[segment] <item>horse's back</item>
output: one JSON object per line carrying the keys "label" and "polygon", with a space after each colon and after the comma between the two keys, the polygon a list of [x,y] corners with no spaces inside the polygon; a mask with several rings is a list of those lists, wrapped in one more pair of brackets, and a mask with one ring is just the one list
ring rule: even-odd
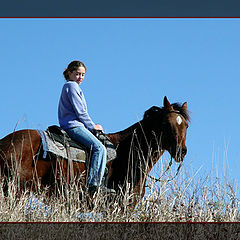
{"label": "horse's back", "polygon": [[0,150],[1,152],[12,151],[12,150],[17,151],[20,146],[22,146],[22,151],[24,147],[23,145],[25,145],[28,147],[32,146],[31,147],[33,151],[37,144],[37,148],[38,148],[41,142],[40,135],[37,130],[28,129],[24,129],[24,130],[15,131],[15,132],[9,134],[0,140]]}
{"label": "horse's back", "polygon": [[38,150],[41,143],[40,135],[39,135],[38,131],[29,129],[24,129],[26,130],[21,130],[11,133],[0,140],[0,155],[1,167],[2,169],[4,164],[6,169],[6,163],[8,167],[18,164],[17,165],[21,163],[22,167],[25,166],[27,161],[32,161],[35,155]]}

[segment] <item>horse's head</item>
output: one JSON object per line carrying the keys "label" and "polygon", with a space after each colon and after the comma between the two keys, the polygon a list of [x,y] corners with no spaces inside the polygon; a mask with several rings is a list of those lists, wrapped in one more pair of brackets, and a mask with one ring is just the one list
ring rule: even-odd
{"label": "horse's head", "polygon": [[186,101],[185,103],[181,105],[177,103],[171,105],[168,100],[167,97],[164,97],[164,104],[163,129],[162,142],[163,146],[170,154],[175,160],[176,162],[180,162],[183,161],[185,156],[187,152],[187,148],[185,144],[186,136],[188,125],[188,121],[190,120],[189,116],[187,112],[187,105]]}
{"label": "horse's head", "polygon": [[171,157],[175,159],[176,162],[180,162],[183,161],[185,156],[187,152],[187,148],[185,144],[187,128],[188,128],[188,122],[190,119],[187,110],[187,105],[186,101],[183,105],[177,104],[179,103],[170,104],[167,98],[168,97],[164,97],[164,108],[155,107],[155,106],[146,111],[144,115],[144,119],[148,119],[151,120],[152,130],[160,139],[161,143],[161,149],[166,150],[170,153]]}

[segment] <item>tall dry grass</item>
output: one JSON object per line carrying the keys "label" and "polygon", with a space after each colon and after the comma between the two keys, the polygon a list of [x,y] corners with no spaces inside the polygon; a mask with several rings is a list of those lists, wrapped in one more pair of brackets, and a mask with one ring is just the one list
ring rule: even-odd
{"label": "tall dry grass", "polygon": [[193,170],[187,166],[183,166],[179,174],[174,178],[177,167],[176,163],[165,175],[164,173],[169,161],[166,157],[162,157],[152,171],[151,175],[157,176],[162,176],[161,181],[157,182],[148,178],[145,197],[141,199],[134,209],[130,207],[128,203],[132,196],[130,191],[109,201],[108,197],[97,194],[93,201],[93,208],[89,209],[88,200],[77,183],[73,184],[67,188],[60,188],[58,196],[49,197],[47,189],[43,190],[39,190],[38,194],[29,192],[27,189],[18,194],[15,179],[8,182],[8,196],[4,198],[2,182],[0,185],[0,218],[2,222],[97,222],[183,222],[236,222],[240,221],[239,202],[238,196],[239,196],[237,183],[233,180],[229,180],[225,175],[222,177],[213,177],[212,173],[200,174],[201,169]]}

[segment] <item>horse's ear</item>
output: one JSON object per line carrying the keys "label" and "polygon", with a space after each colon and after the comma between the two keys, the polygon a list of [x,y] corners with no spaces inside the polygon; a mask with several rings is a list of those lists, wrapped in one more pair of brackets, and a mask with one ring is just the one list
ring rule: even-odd
{"label": "horse's ear", "polygon": [[182,105],[182,108],[186,113],[187,109],[187,102],[186,102]]}
{"label": "horse's ear", "polygon": [[170,111],[173,111],[174,110],[167,98],[165,95],[164,99],[164,103],[162,104],[164,104],[164,108]]}

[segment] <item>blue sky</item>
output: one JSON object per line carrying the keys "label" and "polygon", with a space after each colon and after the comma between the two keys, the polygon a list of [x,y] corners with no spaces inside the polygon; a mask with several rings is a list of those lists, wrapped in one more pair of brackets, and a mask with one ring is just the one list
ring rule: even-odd
{"label": "blue sky", "polygon": [[69,62],[78,59],[86,63],[88,69],[85,82],[81,85],[87,100],[89,112],[94,121],[103,125],[105,132],[115,132],[126,128],[141,119],[145,110],[154,105],[163,106],[163,96],[167,96],[170,102],[187,102],[191,115],[192,120],[188,132],[187,140],[188,152],[184,164],[185,169],[192,165],[196,170],[203,166],[199,174],[209,172],[214,164],[221,173],[223,166],[231,177],[239,181],[240,163],[239,132],[240,109],[239,105],[240,47],[240,19],[0,19],[0,64],[1,84],[0,105],[1,109],[0,128],[0,139],[15,129],[36,128],[46,129],[48,125],[58,124],[57,117],[57,105],[64,80],[62,74]]}

